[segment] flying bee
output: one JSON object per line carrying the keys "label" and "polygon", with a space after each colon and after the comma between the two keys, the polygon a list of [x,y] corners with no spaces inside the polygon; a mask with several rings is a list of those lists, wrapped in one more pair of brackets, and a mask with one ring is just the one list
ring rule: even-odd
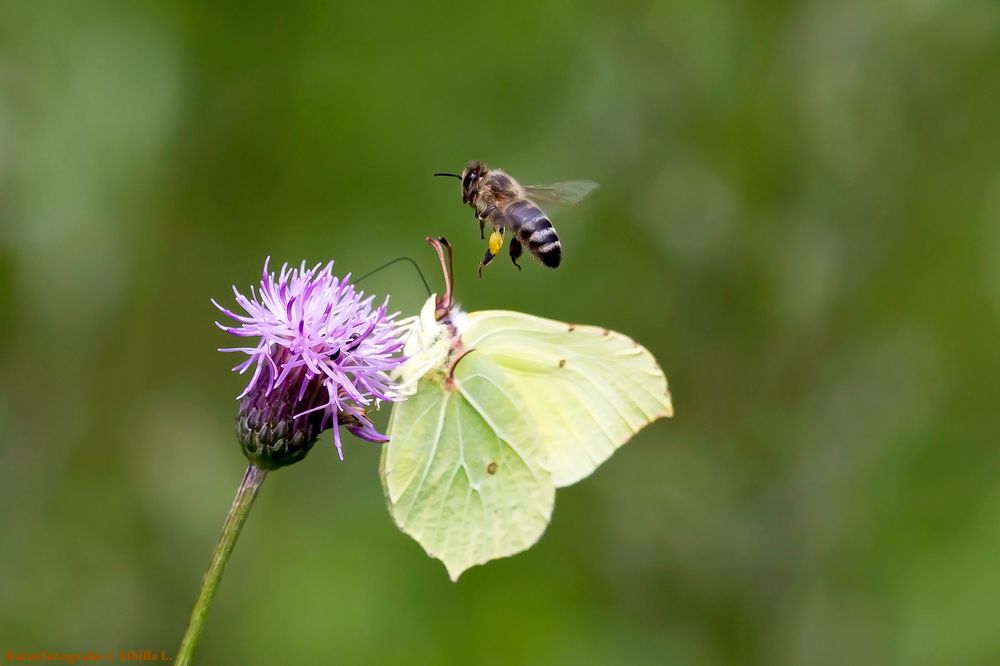
{"label": "flying bee", "polygon": [[484,268],[502,248],[505,229],[513,234],[509,244],[509,252],[512,262],[520,270],[517,261],[525,247],[541,263],[551,268],[557,268],[561,261],[561,244],[552,223],[536,202],[567,204],[578,204],[598,186],[593,181],[577,180],[543,185],[523,186],[502,170],[492,169],[482,162],[472,161],[464,168],[461,174],[437,173],[433,175],[454,177],[461,180],[463,204],[468,204],[474,209],[483,239],[485,225],[488,221],[493,227],[488,246],[479,266],[480,278]]}

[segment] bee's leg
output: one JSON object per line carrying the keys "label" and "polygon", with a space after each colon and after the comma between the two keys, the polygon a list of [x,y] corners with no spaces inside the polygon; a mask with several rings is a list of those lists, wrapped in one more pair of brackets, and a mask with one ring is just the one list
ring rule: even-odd
{"label": "bee's leg", "polygon": [[521,243],[514,237],[509,244],[509,250],[510,258],[519,271],[521,268],[517,261],[517,259],[521,256],[523,248]]}
{"label": "bee's leg", "polygon": [[498,254],[503,244],[503,226],[495,227],[494,231],[491,235],[489,241],[489,251],[494,255]]}
{"label": "bee's leg", "polygon": [[503,241],[503,227],[496,228],[490,237],[488,247],[481,261],[479,268],[479,276],[481,279],[483,269],[499,252],[502,247]]}
{"label": "bee's leg", "polygon": [[486,219],[492,216],[496,211],[496,206],[492,204],[480,212],[477,212],[477,218],[479,221],[481,235],[481,239],[485,239],[484,232],[484,227]]}
{"label": "bee's leg", "polygon": [[483,274],[483,270],[486,265],[490,263],[495,255],[491,253],[489,249],[487,249],[481,261],[479,266],[478,273],[479,278],[482,278]]}

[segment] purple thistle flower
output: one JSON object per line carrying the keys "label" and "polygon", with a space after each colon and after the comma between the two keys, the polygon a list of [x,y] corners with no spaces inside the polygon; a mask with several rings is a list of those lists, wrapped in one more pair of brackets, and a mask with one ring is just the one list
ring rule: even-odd
{"label": "purple thistle flower", "polygon": [[257,339],[255,346],[224,348],[219,351],[245,353],[249,357],[232,369],[242,374],[253,368],[251,379],[242,393],[237,428],[245,454],[259,467],[276,468],[303,459],[322,430],[333,427],[338,456],[343,457],[338,425],[344,425],[354,436],[374,442],[388,441],[369,420],[366,409],[381,402],[399,400],[388,373],[403,361],[401,331],[393,320],[398,313],[386,314],[387,301],[373,309],[374,296],[366,297],[349,282],[349,275],[341,279],[332,274],[333,262],[307,269],[304,261],[297,270],[285,264],[278,275],[268,272],[269,257],[265,263],[259,291],[251,287],[249,299],[233,287],[236,302],[247,314],[237,314],[212,299],[212,303],[239,326],[216,325],[223,330],[237,336]]}

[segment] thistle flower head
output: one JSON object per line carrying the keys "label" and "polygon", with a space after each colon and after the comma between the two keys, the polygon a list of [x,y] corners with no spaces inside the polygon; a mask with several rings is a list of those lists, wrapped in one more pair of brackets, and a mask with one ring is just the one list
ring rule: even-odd
{"label": "thistle flower head", "polygon": [[374,308],[374,297],[357,291],[347,276],[342,279],[332,275],[333,262],[308,268],[304,262],[296,269],[284,264],[278,274],[268,272],[269,259],[265,263],[259,290],[251,286],[249,298],[233,288],[236,301],[246,314],[238,314],[211,300],[214,305],[237,324],[230,326],[215,322],[222,330],[242,338],[257,338],[253,346],[225,348],[219,351],[244,353],[248,357],[232,369],[242,374],[254,369],[245,390],[238,396],[240,403],[237,430],[245,455],[260,467],[277,468],[303,459],[322,430],[333,427],[338,456],[343,457],[338,425],[344,425],[354,436],[381,443],[388,440],[376,430],[365,410],[381,402],[400,399],[388,374],[401,362],[402,335],[394,320],[398,313],[386,314],[387,300]]}

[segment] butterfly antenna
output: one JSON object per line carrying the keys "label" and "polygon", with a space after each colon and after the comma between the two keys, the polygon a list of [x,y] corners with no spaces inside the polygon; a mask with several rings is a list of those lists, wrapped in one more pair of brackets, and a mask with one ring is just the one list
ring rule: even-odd
{"label": "butterfly antenna", "polygon": [[435,318],[439,320],[445,316],[450,310],[453,304],[453,283],[452,260],[452,247],[445,237],[426,237],[427,242],[433,246],[438,256],[441,266],[445,284],[444,294],[436,300]]}
{"label": "butterfly antenna", "polygon": [[461,179],[461,175],[451,173],[441,172],[440,172],[432,174],[436,177],[441,176],[451,177],[462,180]]}
{"label": "butterfly antenna", "polygon": [[417,272],[429,297],[432,293],[426,280],[420,268],[415,261],[415,260],[408,256],[400,256],[370,271],[354,281],[355,285],[359,283],[363,280],[384,269],[392,265],[401,261],[407,261],[414,267]]}

